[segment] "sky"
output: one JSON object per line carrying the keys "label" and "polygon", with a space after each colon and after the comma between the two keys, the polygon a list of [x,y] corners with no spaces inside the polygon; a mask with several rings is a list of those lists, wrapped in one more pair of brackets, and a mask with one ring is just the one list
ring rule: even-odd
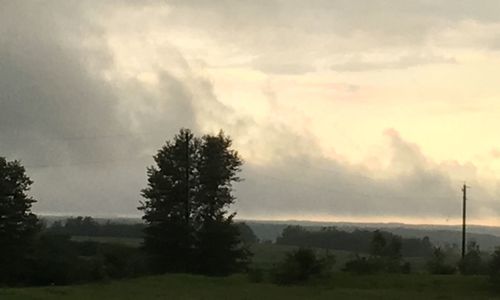
{"label": "sky", "polygon": [[31,193],[38,201],[32,209],[41,214],[109,216],[139,216],[140,190],[146,186],[146,170],[157,150],[181,128],[190,128],[199,135],[225,130],[245,161],[241,175],[246,180],[235,185],[237,217],[248,219],[299,219],[303,220],[456,224],[461,218],[461,187],[466,181],[471,187],[468,194],[468,214],[472,223],[500,226],[500,98],[500,18],[498,1],[414,0],[347,0],[135,1],[118,0],[102,1],[18,1],[0,0],[0,156],[21,160],[34,182]]}

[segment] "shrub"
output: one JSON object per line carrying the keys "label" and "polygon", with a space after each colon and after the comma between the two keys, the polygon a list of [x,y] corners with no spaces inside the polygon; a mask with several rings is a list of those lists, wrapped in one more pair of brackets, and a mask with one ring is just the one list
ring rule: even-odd
{"label": "shrub", "polygon": [[310,249],[301,248],[297,250],[287,254],[286,259],[273,270],[273,280],[275,283],[284,285],[305,282],[314,277],[323,277],[328,275],[335,260],[333,256],[329,255],[322,259],[319,259],[314,251]]}
{"label": "shrub", "polygon": [[434,250],[432,258],[428,261],[427,265],[428,271],[432,274],[446,275],[455,273],[456,269],[453,265],[447,262],[446,259],[447,258],[445,254],[441,249],[440,247],[436,247]]}
{"label": "shrub", "polygon": [[361,257],[357,255],[356,254],[356,258],[347,262],[342,270],[346,272],[350,272],[358,274],[371,274],[380,271],[380,267],[378,264],[378,262],[371,258]]}
{"label": "shrub", "polygon": [[481,257],[481,253],[479,247],[475,242],[471,242],[468,246],[468,250],[464,258],[460,260],[458,266],[461,273],[465,275],[471,275],[484,274],[486,270]]}

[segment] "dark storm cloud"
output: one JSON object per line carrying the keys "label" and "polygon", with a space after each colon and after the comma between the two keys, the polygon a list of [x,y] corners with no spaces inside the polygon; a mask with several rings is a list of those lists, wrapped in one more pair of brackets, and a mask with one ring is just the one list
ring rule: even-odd
{"label": "dark storm cloud", "polygon": [[30,6],[25,2],[10,2],[1,12],[0,25],[2,32],[0,39],[0,106],[0,140],[3,152],[21,158],[29,163],[42,164],[51,164],[69,161],[90,161],[97,160],[101,157],[109,157],[110,151],[120,150],[122,141],[118,139],[115,145],[105,144],[103,139],[92,139],[103,134],[114,135],[127,133],[126,120],[119,120],[117,113],[118,100],[113,93],[113,89],[88,67],[96,63],[101,66],[111,63],[111,58],[104,49],[81,49],[74,41],[91,37],[101,39],[99,32],[95,32],[84,17],[78,13],[78,7],[56,6],[54,2],[35,2]]}

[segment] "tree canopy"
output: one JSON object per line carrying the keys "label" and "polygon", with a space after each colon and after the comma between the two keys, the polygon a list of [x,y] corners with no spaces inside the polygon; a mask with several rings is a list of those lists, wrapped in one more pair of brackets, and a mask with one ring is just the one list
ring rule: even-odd
{"label": "tree canopy", "polygon": [[19,161],[8,161],[4,158],[0,156],[0,260],[0,265],[2,269],[0,273],[0,282],[16,280],[16,278],[22,276],[28,253],[31,249],[34,238],[40,227],[36,215],[31,212],[32,203],[37,202],[27,194],[33,181],[26,174],[25,169]]}
{"label": "tree canopy", "polygon": [[138,209],[145,211],[143,218],[146,223],[144,246],[158,272],[195,272],[216,275],[226,274],[243,267],[248,253],[241,245],[239,232],[233,221],[234,213],[229,215],[228,208],[236,200],[232,193],[232,184],[240,180],[237,175],[241,170],[242,161],[237,152],[231,148],[233,141],[221,131],[218,135],[205,135],[201,138],[197,137],[188,129],[182,129],[171,141],[167,141],[154,157],[155,165],[148,168],[148,187],[141,192],[145,200]]}

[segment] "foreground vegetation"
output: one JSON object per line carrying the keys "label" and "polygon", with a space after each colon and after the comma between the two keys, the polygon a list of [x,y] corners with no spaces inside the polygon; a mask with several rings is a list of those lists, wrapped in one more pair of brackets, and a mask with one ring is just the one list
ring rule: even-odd
{"label": "foreground vegetation", "polygon": [[322,281],[316,281],[305,285],[286,287],[263,283],[250,283],[244,274],[223,278],[214,278],[191,275],[170,275],[147,277],[102,283],[60,287],[24,288],[16,288],[0,289],[0,299],[16,300],[21,299],[34,299],[38,300],[51,299],[105,299],[109,300],[118,299],[206,299],[258,299],[262,300],[293,299],[500,299],[500,295],[494,292],[486,279],[481,276],[470,276],[448,275],[444,276],[416,274],[407,275],[385,274],[359,276],[343,273],[335,273],[332,278]]}

